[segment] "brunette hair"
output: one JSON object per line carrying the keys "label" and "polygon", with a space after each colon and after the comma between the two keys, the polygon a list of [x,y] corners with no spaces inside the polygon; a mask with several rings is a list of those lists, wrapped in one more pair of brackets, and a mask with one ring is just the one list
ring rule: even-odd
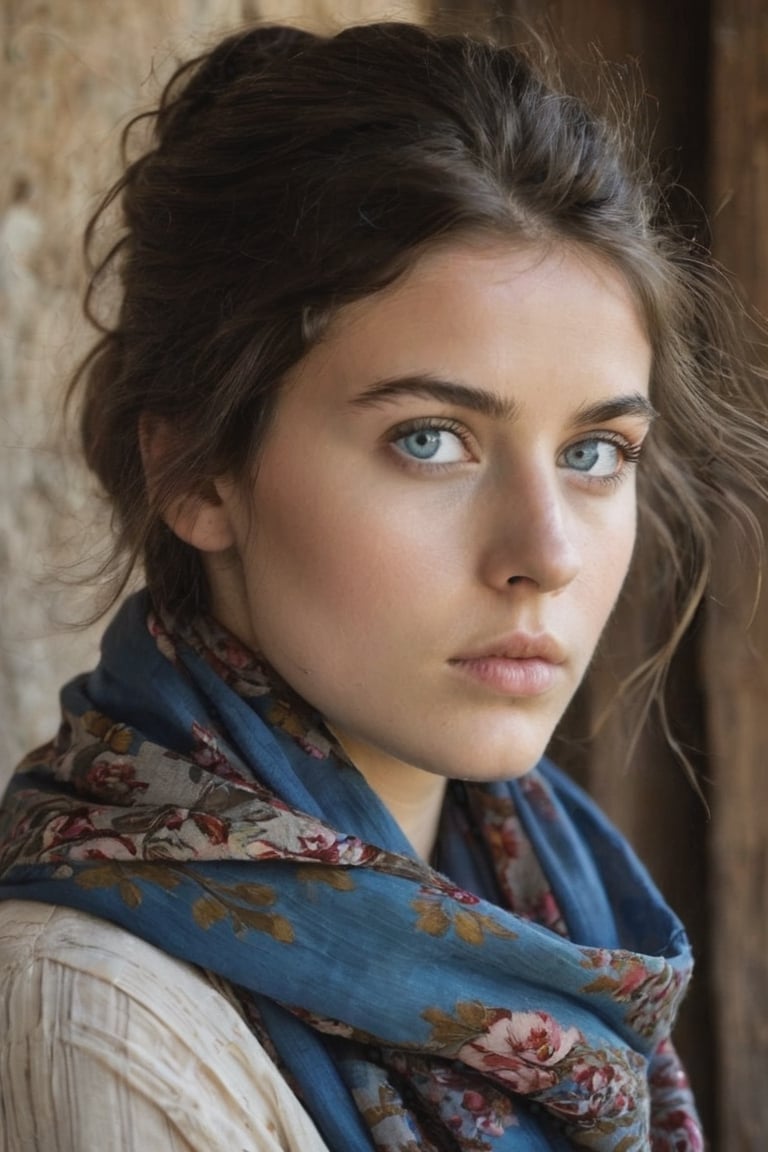
{"label": "brunette hair", "polygon": [[[430,243],[463,233],[579,244],[608,260],[622,272],[641,303],[653,349],[652,402],[660,414],[639,479],[640,530],[637,558],[657,612],[665,602],[673,622],[668,639],[636,675],[656,689],[706,587],[713,537],[712,511],[725,505],[757,534],[743,491],[768,489],[764,431],[755,418],[757,395],[742,356],[727,284],[701,252],[670,229],[645,157],[623,113],[595,112],[520,50],[395,22],[348,28],[331,38],[283,27],[257,27],[232,36],[177,71],[152,114],[152,145],[126,168],[88,228],[89,243],[110,204],[121,208],[123,233],[94,270],[85,307],[92,319],[96,291],[111,270],[119,274],[120,308],[73,381],[84,385],[81,428],[85,457],[112,501],[116,532],[111,564],[121,581],[141,561],[153,599],[179,615],[205,608],[207,591],[199,555],[167,529],[162,513],[178,495],[209,491],[212,479],[226,472],[243,476],[256,459],[286,372],[306,353],[337,308],[396,279]],[[174,445],[147,486],[139,449],[139,420],[143,413],[174,429]]]}

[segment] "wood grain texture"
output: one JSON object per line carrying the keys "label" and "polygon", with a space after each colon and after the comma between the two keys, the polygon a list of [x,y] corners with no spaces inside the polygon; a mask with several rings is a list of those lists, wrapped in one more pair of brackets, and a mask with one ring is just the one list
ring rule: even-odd
{"label": "wood grain texture", "polygon": [[[756,591],[740,559],[744,546],[729,523],[724,522],[708,614],[706,651],[707,707],[714,774],[712,848],[712,936],[716,969],[718,1055],[722,1088],[719,1148],[732,1152],[761,1152],[768,1141],[768,1008],[766,1004],[768,969],[768,731],[766,721],[768,693],[768,600],[763,594],[748,632]],[[740,280],[748,299],[768,315],[768,11],[762,0],[716,0],[712,8],[713,66],[711,198],[715,251]]]}

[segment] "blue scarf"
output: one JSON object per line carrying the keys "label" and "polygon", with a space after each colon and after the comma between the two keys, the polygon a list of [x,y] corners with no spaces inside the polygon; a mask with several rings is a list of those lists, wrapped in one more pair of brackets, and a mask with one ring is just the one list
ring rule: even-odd
{"label": "blue scarf", "polygon": [[200,966],[233,997],[304,1103],[333,1151],[436,1152],[589,1148],[596,1152],[698,1152],[704,1146],[688,1087],[668,1037],[692,967],[685,933],[626,844],[585,795],[546,760],[521,779],[499,784],[451,784],[446,801],[434,868],[419,860],[393,819],[314,712],[253,655],[209,618],[180,628],[154,615],[145,593],[130,599],[105,634],[99,667],[64,687],[59,736],[21,762],[0,810],[0,898],[33,899],[76,907],[116,923],[184,961]]}

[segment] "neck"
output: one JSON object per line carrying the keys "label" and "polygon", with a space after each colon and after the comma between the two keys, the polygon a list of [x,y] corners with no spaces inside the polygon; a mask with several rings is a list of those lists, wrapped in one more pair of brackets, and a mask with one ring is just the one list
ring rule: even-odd
{"label": "neck", "polygon": [[440,817],[447,782],[445,778],[415,767],[379,751],[334,728],[334,733],[346,753],[394,818],[418,855],[428,861],[433,853],[438,833]]}

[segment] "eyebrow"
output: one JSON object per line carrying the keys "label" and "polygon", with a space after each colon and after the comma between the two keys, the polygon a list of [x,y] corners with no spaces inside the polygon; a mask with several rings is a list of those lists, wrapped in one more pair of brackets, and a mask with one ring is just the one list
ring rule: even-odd
{"label": "eyebrow", "polygon": [[657,417],[658,413],[649,400],[639,392],[624,396],[620,396],[588,406],[580,408],[575,415],[575,423],[580,426],[598,423],[604,423],[622,417],[639,417],[650,423]]}
{"label": "eyebrow", "polygon": [[349,402],[355,407],[372,407],[389,400],[395,400],[403,395],[420,397],[472,410],[494,419],[512,421],[517,413],[517,405],[514,401],[506,399],[491,391],[467,386],[458,382],[446,380],[426,374],[414,374],[375,382]]}
{"label": "eyebrow", "polygon": [[[358,408],[372,407],[404,396],[425,398],[471,410],[496,420],[512,421],[518,413],[518,405],[514,400],[502,397],[498,393],[425,374],[415,374],[375,382],[349,401],[351,405]],[[582,407],[576,412],[575,423],[579,426],[606,422],[623,417],[640,417],[650,423],[658,414],[647,398],[640,393],[632,393]]]}

